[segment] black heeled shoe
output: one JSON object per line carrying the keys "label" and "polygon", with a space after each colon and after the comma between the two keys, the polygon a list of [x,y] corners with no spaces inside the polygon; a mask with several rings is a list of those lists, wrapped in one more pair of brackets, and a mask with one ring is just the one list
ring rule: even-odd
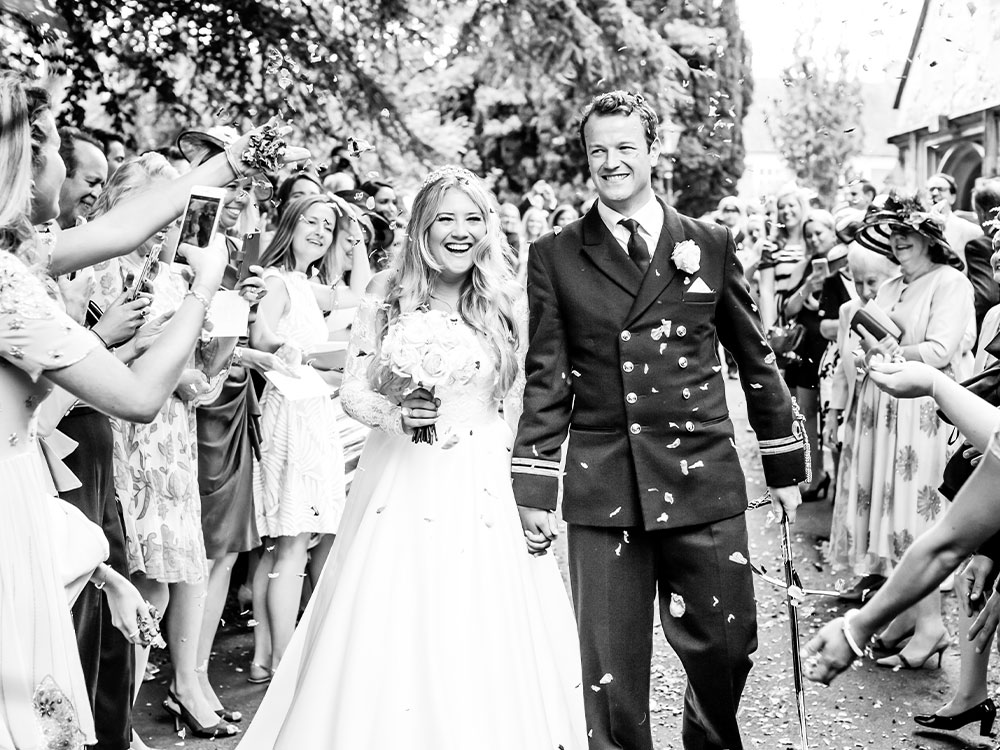
{"label": "black heeled shoe", "polygon": [[933,729],[954,731],[978,720],[980,724],[980,736],[990,736],[997,714],[997,707],[990,697],[980,703],[954,716],[941,716],[937,714],[914,716],[914,721],[920,725]]}
{"label": "black heeled shoe", "polygon": [[225,708],[215,710],[216,715],[227,722],[237,723],[242,721],[242,713],[239,711],[231,711]]}
{"label": "black heeled shoe", "polygon": [[827,498],[829,488],[831,481],[830,473],[825,473],[823,479],[815,486],[801,491],[801,495],[803,503],[813,502]]}
{"label": "black heeled shoe", "polygon": [[167,698],[162,704],[165,710],[173,716],[175,721],[175,730],[179,732],[183,723],[191,733],[198,737],[211,739],[231,737],[239,733],[239,729],[221,719],[216,724],[207,727],[201,724],[182,703],[173,691],[168,689]]}

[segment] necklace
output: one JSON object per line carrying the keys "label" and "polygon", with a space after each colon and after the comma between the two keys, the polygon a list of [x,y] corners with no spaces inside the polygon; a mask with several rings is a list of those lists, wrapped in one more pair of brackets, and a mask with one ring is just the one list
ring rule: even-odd
{"label": "necklace", "polygon": [[436,300],[440,302],[448,308],[448,312],[453,312],[457,303],[457,298],[454,303],[453,303],[445,299],[434,294],[429,294],[430,298]]}

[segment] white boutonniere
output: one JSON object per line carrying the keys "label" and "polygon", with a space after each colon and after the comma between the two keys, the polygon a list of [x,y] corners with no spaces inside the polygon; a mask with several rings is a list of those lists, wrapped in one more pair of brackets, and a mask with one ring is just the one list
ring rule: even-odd
{"label": "white boutonniere", "polygon": [[671,256],[672,260],[679,270],[688,274],[693,274],[698,271],[700,267],[701,249],[693,240],[686,240],[676,244]]}

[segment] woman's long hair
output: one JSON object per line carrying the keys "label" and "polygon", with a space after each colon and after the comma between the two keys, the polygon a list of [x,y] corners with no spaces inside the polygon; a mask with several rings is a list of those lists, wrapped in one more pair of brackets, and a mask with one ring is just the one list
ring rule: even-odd
{"label": "woman's long hair", "polygon": [[376,388],[392,379],[388,367],[380,363],[381,342],[387,330],[401,314],[428,308],[434,285],[442,270],[428,243],[428,236],[446,192],[451,189],[461,190],[481,212],[486,224],[486,234],[471,249],[473,265],[461,291],[457,311],[466,323],[485,337],[498,361],[495,395],[500,398],[510,389],[517,374],[519,335],[514,309],[517,286],[504,255],[505,238],[500,229],[497,201],[478,177],[467,170],[455,167],[443,167],[428,177],[415,198],[402,249],[390,268],[383,311],[380,315],[375,356],[370,367],[369,378]]}
{"label": "woman's long hair", "polygon": [[32,241],[34,234],[30,221],[32,174],[32,150],[30,113],[24,88],[19,78],[10,74],[0,76],[0,250],[20,253],[23,247]]}
{"label": "woman's long hair", "polygon": [[[794,199],[798,205],[799,209],[799,221],[798,228],[800,236],[804,228],[804,223],[810,210],[809,203],[803,190],[797,187],[789,187],[779,192],[775,199],[775,203],[776,211],[778,206],[783,198],[790,197]],[[790,240],[790,234],[788,228],[780,224],[777,228],[777,236],[776,241],[779,246],[783,247]]]}
{"label": "woman's long hair", "polygon": [[295,257],[292,248],[292,239],[296,228],[303,215],[313,206],[319,204],[332,206],[337,218],[330,247],[323,257],[311,263],[306,272],[307,276],[314,277],[322,284],[332,284],[343,272],[336,260],[335,251],[341,226],[341,221],[345,216],[345,209],[341,203],[327,195],[311,195],[296,199],[285,206],[273,237],[271,241],[260,257],[260,265],[265,268],[276,267],[288,271],[295,270]]}

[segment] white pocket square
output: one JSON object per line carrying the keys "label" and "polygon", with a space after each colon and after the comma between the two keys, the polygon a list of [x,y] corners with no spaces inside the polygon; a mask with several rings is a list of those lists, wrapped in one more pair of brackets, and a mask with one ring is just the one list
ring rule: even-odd
{"label": "white pocket square", "polygon": [[706,293],[710,294],[715,292],[704,282],[703,278],[697,277],[687,289],[687,293]]}

